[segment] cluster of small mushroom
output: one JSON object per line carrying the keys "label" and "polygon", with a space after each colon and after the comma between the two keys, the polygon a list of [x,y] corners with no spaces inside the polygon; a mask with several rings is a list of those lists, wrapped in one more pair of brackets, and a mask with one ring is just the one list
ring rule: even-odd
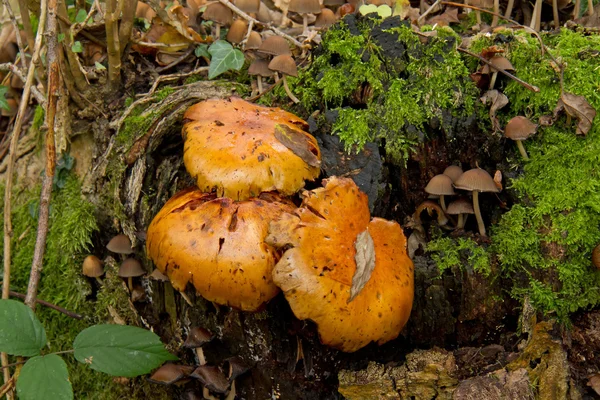
{"label": "cluster of small mushroom", "polygon": [[[225,400],[233,400],[236,396],[235,380],[250,369],[240,357],[233,357],[226,359],[221,369],[217,366],[208,365],[204,352],[203,347],[214,339],[214,335],[209,331],[201,327],[192,327],[189,332],[188,336],[184,343],[184,347],[195,351],[198,366],[195,368],[191,366],[171,363],[165,364],[155,371],[149,379],[152,382],[165,385],[180,384],[184,383],[191,378],[198,380],[202,386],[202,397],[191,391],[188,397],[193,398],[200,398],[214,400],[219,399],[212,394],[224,395]],[[223,371],[229,371],[226,377]]]}
{"label": "cluster of small mushroom", "polygon": [[[106,247],[109,251],[120,255],[122,259],[118,273],[118,276],[127,280],[127,286],[130,292],[131,298],[133,302],[142,301],[146,298],[145,288],[138,284],[134,285],[133,280],[147,274],[140,261],[130,256],[126,257],[134,252],[130,239],[124,234],[119,234],[112,238],[109,242]],[[91,278],[95,278],[100,285],[104,284],[101,278],[104,274],[104,264],[96,255],[88,255],[83,262],[82,271],[83,275]]]}
{"label": "cluster of small mushroom", "polygon": [[[17,114],[18,106],[18,102],[21,96],[20,92],[23,88],[24,83],[15,75],[11,72],[6,74],[0,71],[0,85],[9,87],[9,91],[7,92],[6,101],[8,105],[8,109],[0,108],[1,116],[11,117]],[[19,51],[17,43],[17,33],[11,23],[5,23],[0,31],[0,38],[5,38],[4,42],[0,42],[0,64],[5,63],[15,63]],[[18,32],[18,33],[24,40],[23,32]]]}
{"label": "cluster of small mushroom", "polygon": [[[458,166],[453,165],[446,168],[442,174],[434,176],[429,182],[425,189],[427,193],[439,199],[440,205],[443,212],[452,215],[458,215],[457,229],[463,229],[469,214],[475,214],[477,220],[479,231],[481,236],[486,236],[486,231],[479,205],[479,192],[492,192],[496,193],[500,191],[499,187],[487,171],[480,168],[475,168],[465,172]],[[472,207],[470,202],[465,196],[461,196],[446,207],[444,196],[453,196],[457,194],[454,189],[464,190],[472,193]]]}
{"label": "cluster of small mushroom", "polygon": [[184,116],[184,163],[188,172],[196,179],[198,188],[185,190],[172,197],[154,218],[147,231],[147,253],[159,270],[168,276],[174,288],[182,292],[191,282],[197,293],[209,301],[247,311],[257,311],[282,290],[297,318],[313,320],[317,325],[322,342],[345,351],[354,351],[373,341],[383,343],[396,337],[409,317],[413,295],[413,265],[406,253],[406,240],[398,223],[370,217],[367,196],[361,192],[351,179],[329,178],[322,187],[300,193],[301,205],[297,208],[292,199],[308,180],[316,179],[320,172],[320,152],[315,138],[306,132],[307,123],[294,115],[277,108],[260,107],[237,98],[226,100],[208,100],[189,107]]}

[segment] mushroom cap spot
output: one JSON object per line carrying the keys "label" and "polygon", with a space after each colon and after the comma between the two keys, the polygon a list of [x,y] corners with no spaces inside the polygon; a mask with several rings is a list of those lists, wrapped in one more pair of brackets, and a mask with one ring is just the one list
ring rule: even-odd
{"label": "mushroom cap spot", "polygon": [[196,368],[190,376],[197,379],[207,388],[211,391],[216,393],[223,394],[227,391],[230,385],[228,380],[218,367],[214,366],[203,365]]}
{"label": "mushroom cap spot", "polygon": [[270,36],[264,40],[258,49],[259,52],[266,54],[275,56],[280,55],[286,54],[291,56],[291,51],[288,42],[283,37],[277,36]]}
{"label": "mushroom cap spot", "polygon": [[232,23],[233,19],[233,13],[231,9],[224,5],[218,2],[208,4],[202,16],[203,19],[213,21],[221,25],[227,25]]}
{"label": "mushroom cap spot", "polygon": [[201,327],[192,327],[184,343],[184,347],[189,348],[194,348],[201,347],[205,344],[213,340],[214,336],[210,331]]}
{"label": "mushroom cap spot", "polygon": [[227,34],[226,39],[231,43],[235,44],[239,44],[244,38],[246,34],[248,27],[248,23],[243,19],[239,18],[234,21],[231,26]]}
{"label": "mushroom cap spot", "polygon": [[435,195],[455,195],[452,179],[448,175],[440,174],[433,177],[429,182],[425,188],[425,192]]}
{"label": "mushroom cap spot", "polygon": [[596,268],[600,269],[600,243],[599,245],[595,246],[592,252],[592,260],[593,264]]}
{"label": "mushroom cap spot", "polygon": [[455,188],[463,190],[483,192],[499,192],[499,190],[490,174],[486,171],[480,168],[475,168],[463,173],[459,179],[454,184]]}
{"label": "mushroom cap spot", "polygon": [[133,253],[133,250],[131,246],[131,241],[127,236],[123,234],[119,234],[112,238],[109,242],[106,247],[111,252],[119,254],[125,254],[125,255]]}
{"label": "mushroom cap spot", "polygon": [[[413,265],[406,252],[406,239],[398,223],[376,218],[371,220],[368,205],[368,199],[350,178],[334,178],[324,181],[325,186],[305,193],[302,205],[292,214],[286,213],[278,220],[271,223],[267,242],[277,247],[289,247],[273,270],[273,280],[283,291],[296,317],[302,320],[311,319],[317,324],[320,337],[323,343],[346,352],[356,351],[373,341],[382,344],[397,337],[410,315],[414,292]],[[353,278],[357,269],[355,259],[356,252],[355,241],[358,235],[367,229],[374,242],[376,264],[369,279],[353,300],[349,302]]]}
{"label": "mushroom cap spot", "polygon": [[274,71],[279,72],[285,75],[297,77],[297,67],[295,62],[291,56],[283,54],[285,55],[280,55],[276,56],[272,59],[268,65],[268,68]]}
{"label": "mushroom cap spot", "polygon": [[289,4],[288,10],[294,12],[301,14],[317,14],[321,12],[321,8],[318,0],[291,0]]}
{"label": "mushroom cap spot", "polygon": [[254,50],[258,49],[261,45],[262,43],[262,39],[259,33],[255,31],[251,31],[251,32],[245,45],[245,49],[248,50]]}
{"label": "mushroom cap spot", "polygon": [[[500,68],[507,71],[514,71],[514,68],[508,59],[502,56],[497,55],[493,57],[488,61],[494,66]],[[490,74],[498,71],[493,67],[491,67],[487,64],[485,64],[480,72],[483,74]]]}
{"label": "mushroom cap spot", "polygon": [[191,374],[193,372],[194,368],[190,366],[170,363],[166,363],[159,368],[148,378],[151,382],[165,385],[169,385],[175,383]]}
{"label": "mushroom cap spot", "polygon": [[274,75],[273,71],[269,69],[269,61],[264,59],[257,58],[253,61],[248,70],[248,74],[255,76],[269,77]]}
{"label": "mushroom cap spot", "polygon": [[449,176],[452,180],[452,182],[455,182],[463,173],[463,171],[461,167],[454,165],[449,165],[443,172],[443,174]]}
{"label": "mushroom cap spot", "polygon": [[148,255],[159,269],[168,276],[174,288],[182,292],[190,281],[199,294],[209,301],[247,311],[255,311],[279,292],[272,280],[272,269],[281,254],[264,242],[270,221],[283,212],[292,212],[295,208],[292,203],[281,199],[276,195],[264,194],[257,198],[239,202],[194,190],[186,190],[172,197],[154,218],[148,229],[146,246]]}
{"label": "mushroom cap spot", "polygon": [[278,140],[275,134],[277,126],[294,131],[297,144],[313,154],[320,161],[321,155],[316,139],[304,130],[308,126],[305,121],[292,114],[277,108],[262,107],[237,98],[226,100],[209,100],[201,102],[187,109],[184,116],[189,122],[184,125],[184,161],[187,171],[196,179],[198,187],[205,192],[216,190],[218,196],[225,196],[237,200],[243,200],[267,191],[277,190],[284,195],[292,195],[304,186],[305,181],[317,178],[320,172],[320,166],[311,166],[299,155]]}
{"label": "mushroom cap spot", "polygon": [[462,214],[474,214],[474,210],[471,201],[464,197],[460,197],[460,198],[452,202],[448,205],[446,210],[447,214],[453,215]]}
{"label": "mushroom cap spot", "polygon": [[510,139],[515,140],[525,140],[534,134],[535,134],[537,127],[538,126],[525,117],[521,116],[516,116],[509,121],[506,126],[504,132],[504,136]]}
{"label": "mushroom cap spot", "polygon": [[135,259],[130,257],[123,261],[118,272],[118,276],[122,278],[137,277],[144,275],[146,272],[139,261]]}
{"label": "mushroom cap spot", "polygon": [[104,270],[102,261],[94,255],[89,255],[83,260],[82,272],[85,276],[93,278],[99,277],[104,274]]}
{"label": "mushroom cap spot", "polygon": [[316,19],[315,23],[315,27],[320,28],[324,28],[328,27],[332,25],[336,22],[337,19],[334,12],[329,9],[325,8],[321,10],[321,12]]}
{"label": "mushroom cap spot", "polygon": [[259,11],[260,5],[260,0],[234,0],[234,5],[239,8],[243,11],[247,13],[256,13]]}

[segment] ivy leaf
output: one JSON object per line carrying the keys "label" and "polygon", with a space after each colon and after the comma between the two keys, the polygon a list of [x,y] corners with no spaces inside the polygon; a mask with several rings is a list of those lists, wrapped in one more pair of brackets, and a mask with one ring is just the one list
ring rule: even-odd
{"label": "ivy leaf", "polygon": [[208,49],[208,51],[212,57],[210,62],[208,78],[212,79],[225,72],[231,70],[239,71],[243,67],[244,61],[244,55],[240,50],[234,49],[232,45],[226,41],[222,40],[216,40]]}
{"label": "ivy leaf", "polygon": [[179,359],[167,351],[157,335],[150,331],[137,327],[117,325],[96,325],[83,330],[76,338],[73,345],[75,351],[74,355],[77,360],[88,365],[93,369],[115,376],[133,377],[146,374],[166,361]]}
{"label": "ivy leaf", "polygon": [[22,369],[18,379],[16,389],[20,400],[35,400],[42,399],[65,400],[72,400],[74,396],[66,364],[62,358],[54,354],[44,356],[37,356],[30,359],[26,362]]}
{"label": "ivy leaf", "polygon": [[0,300],[0,352],[5,352],[11,355],[30,357],[40,355],[40,349],[46,345],[46,334],[44,328],[31,309],[24,304],[14,300]]}
{"label": "ivy leaf", "polygon": [[87,16],[87,14],[85,10],[84,9],[80,9],[77,14],[75,18],[75,22],[79,23],[83,23],[85,20]]}
{"label": "ivy leaf", "polygon": [[5,96],[8,90],[8,87],[6,86],[1,86],[0,84],[0,109],[10,110],[7,100]]}
{"label": "ivy leaf", "polygon": [[83,47],[80,41],[75,41],[77,42],[74,42],[71,48],[71,50],[75,53],[82,53],[83,51]]}
{"label": "ivy leaf", "polygon": [[208,51],[208,45],[204,44],[202,44],[197,47],[196,48],[194,52],[195,56],[199,58],[201,57],[205,57],[209,59],[211,57]]}

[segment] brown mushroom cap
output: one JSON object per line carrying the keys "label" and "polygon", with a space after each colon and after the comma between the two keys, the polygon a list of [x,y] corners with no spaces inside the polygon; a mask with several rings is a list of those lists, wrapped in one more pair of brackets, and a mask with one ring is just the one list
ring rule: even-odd
{"label": "brown mushroom cap", "polygon": [[112,238],[109,242],[106,247],[111,252],[119,254],[125,254],[125,255],[133,253],[133,251],[130,240],[127,236],[123,234],[119,234]]}
{"label": "brown mushroom cap", "polygon": [[499,190],[490,174],[486,171],[480,168],[475,168],[463,173],[459,179],[454,184],[455,188],[463,190],[483,192],[499,192]]}
{"label": "brown mushroom cap", "polygon": [[285,195],[291,195],[304,186],[304,181],[315,179],[320,173],[320,152],[316,139],[302,129],[308,128],[306,122],[292,114],[277,108],[262,107],[237,98],[226,100],[209,100],[198,103],[187,109],[183,118],[189,121],[184,126],[184,162],[187,170],[197,181],[198,187],[205,192],[216,190],[218,195],[240,200],[259,195],[262,192],[276,190]]}
{"label": "brown mushroom cap", "polygon": [[231,26],[227,34],[226,39],[231,43],[235,44],[239,44],[244,38],[248,29],[248,23],[243,19],[239,18],[234,21]]}
{"label": "brown mushroom cap", "polygon": [[320,3],[319,5],[319,0],[291,0],[289,4],[288,10],[294,12],[301,14],[317,14],[321,12]]}
{"label": "brown mushroom cap", "polygon": [[346,3],[346,1],[344,0],[324,0],[323,3],[324,6],[329,6],[331,7],[340,6]]}
{"label": "brown mushroom cap", "polygon": [[504,132],[504,136],[515,141],[520,140],[525,140],[534,134],[535,134],[537,127],[538,126],[525,117],[521,116],[516,116],[509,121],[506,126]]}
{"label": "brown mushroom cap", "polygon": [[102,276],[104,273],[103,262],[97,257],[93,255],[89,255],[83,260],[82,274],[88,277],[95,278]]}
{"label": "brown mushroom cap", "polygon": [[241,358],[236,356],[237,357],[232,357],[225,360],[225,363],[228,367],[228,377],[230,381],[234,380],[245,373],[251,369]]}
{"label": "brown mushroom cap", "polygon": [[194,190],[188,190],[179,193],[169,200],[155,217],[149,227],[147,237],[147,253],[161,271],[168,275],[174,288],[182,291],[189,282],[193,283],[198,293],[208,300],[247,311],[255,311],[279,292],[272,280],[272,269],[279,257],[279,253],[263,241],[267,234],[269,221],[285,211],[294,210],[292,203],[281,200],[278,196],[266,193],[257,198],[239,202]]}
{"label": "brown mushroom cap", "polygon": [[[496,55],[496,56],[492,57],[489,61],[492,65],[507,71],[514,71],[514,68],[508,59],[504,58],[506,57]],[[490,74],[497,71],[495,68],[491,67],[487,64],[485,64],[480,72],[483,74]]]}
{"label": "brown mushroom cap", "polygon": [[243,11],[247,13],[257,13],[259,10],[260,4],[260,0],[234,0],[234,5],[239,8]]}
{"label": "brown mushroom cap", "polygon": [[194,348],[201,347],[205,344],[213,340],[214,336],[210,331],[201,327],[192,327],[183,345],[187,348]]}
{"label": "brown mushroom cap", "polygon": [[290,55],[278,55],[273,58],[268,65],[268,68],[273,71],[279,72],[285,75],[297,77],[297,67],[295,62]]}
{"label": "brown mushroom cap", "polygon": [[12,98],[7,98],[6,101],[8,105],[8,110],[3,108],[1,110],[0,115],[7,117],[11,117],[17,114],[19,106],[19,104],[17,100]]}
{"label": "brown mushroom cap", "polygon": [[287,41],[283,38],[279,36],[270,36],[264,40],[258,49],[259,52],[266,54],[275,56],[280,55],[291,55],[292,54]]}
{"label": "brown mushroom cap", "polygon": [[320,28],[326,28],[334,24],[336,21],[335,13],[332,10],[325,8],[320,11],[321,12],[316,19],[315,23],[315,27]]}
{"label": "brown mushroom cap", "polygon": [[270,77],[274,75],[273,71],[269,69],[269,61],[262,59],[255,59],[250,66],[248,70],[248,74],[254,76]]}
{"label": "brown mushroom cap", "polygon": [[446,212],[451,215],[466,214],[474,214],[474,211],[472,203],[470,200],[464,197],[460,197],[460,198],[450,203],[447,208]]}
{"label": "brown mushroom cap", "polygon": [[262,39],[259,33],[255,31],[251,31],[251,32],[245,45],[245,49],[248,50],[254,50],[258,49],[261,45],[262,43]]}
{"label": "brown mushroom cap", "polygon": [[[301,206],[292,214],[286,213],[278,220],[271,223],[267,243],[288,249],[273,270],[273,280],[283,291],[296,317],[302,320],[309,319],[317,324],[321,341],[325,344],[347,352],[356,351],[373,341],[382,344],[397,337],[409,317],[413,299],[413,265],[407,254],[405,237],[400,226],[395,222],[370,217],[367,197],[350,178],[332,178],[324,181],[325,186],[306,193]],[[363,260],[367,260],[374,256],[369,275],[365,280],[359,279],[365,270]]]}
{"label": "brown mushroom cap", "polygon": [[225,375],[220,371],[218,367],[214,366],[203,365],[196,368],[190,376],[199,380],[205,387],[211,391],[216,393],[223,394],[229,389],[229,382]]}
{"label": "brown mushroom cap", "polygon": [[156,370],[148,379],[151,382],[160,384],[167,385],[173,384],[189,375],[193,372],[194,368],[190,366],[176,364],[170,363],[166,363]]}
{"label": "brown mushroom cap", "polygon": [[425,188],[425,192],[429,194],[438,195],[438,196],[445,195],[455,195],[452,179],[448,175],[440,174],[433,177],[429,182]]}
{"label": "brown mushroom cap", "polygon": [[139,261],[135,259],[130,257],[123,261],[120,267],[118,274],[119,277],[123,278],[138,277],[144,275],[146,272]]}
{"label": "brown mushroom cap", "polygon": [[455,182],[463,173],[463,171],[461,167],[455,165],[451,165],[446,168],[443,172],[443,174],[449,176],[452,180],[452,182]]}
{"label": "brown mushroom cap", "polygon": [[218,2],[208,4],[202,16],[203,19],[213,21],[221,25],[227,25],[232,23],[233,19],[233,13],[231,9],[224,5]]}

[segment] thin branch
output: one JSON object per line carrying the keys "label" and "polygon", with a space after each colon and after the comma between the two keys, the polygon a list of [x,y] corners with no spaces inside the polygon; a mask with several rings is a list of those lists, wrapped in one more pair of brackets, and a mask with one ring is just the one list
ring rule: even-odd
{"label": "thin branch", "polygon": [[123,3],[122,8],[122,15],[119,27],[119,34],[120,54],[122,58],[126,46],[130,39],[132,34],[137,3],[136,1],[126,0],[122,0]]}
{"label": "thin branch", "polygon": [[[51,303],[40,299],[35,299],[36,303],[55,310],[66,315],[71,318],[78,319],[78,320],[83,319],[83,316]],[[9,291],[10,296],[18,298],[25,300],[26,295],[13,291]]]}
{"label": "thin branch", "polygon": [[170,63],[162,67],[156,69],[156,72],[160,73],[165,71],[177,65],[191,55],[194,50],[195,49],[191,48],[188,50],[182,55]]}
{"label": "thin branch", "polygon": [[[0,71],[4,72],[9,71],[16,75],[21,81],[25,82],[26,78],[23,74],[21,70],[15,65],[11,63],[4,63],[0,65]],[[44,94],[39,91],[36,86],[32,85],[31,88],[31,92],[34,96],[39,104],[45,109],[46,105],[46,99]]]}
{"label": "thin branch", "polygon": [[[25,58],[25,48],[22,42],[21,38],[19,25],[11,6],[10,2],[7,0],[2,0],[5,8],[9,14],[15,33],[17,43],[21,57],[22,68],[25,69],[27,67]],[[31,27],[29,23],[29,28],[31,31]],[[25,23],[23,20],[23,24],[25,27]],[[22,20],[26,19],[22,17]]]}
{"label": "thin branch", "polygon": [[[21,16],[21,21],[23,25],[28,45],[30,50],[34,48],[35,43],[33,30],[31,24],[29,17],[29,12],[26,0],[19,0],[18,3]],[[19,31],[17,29],[17,36]]]}
{"label": "thin branch", "polygon": [[540,90],[539,88],[526,82],[515,76],[511,74],[505,70],[493,64],[483,57],[479,55],[462,48],[457,48],[458,51],[469,55],[479,59],[481,61],[486,64],[491,68],[505,75],[527,89],[535,92],[539,92]]}
{"label": "thin branch", "polygon": [[427,15],[428,15],[440,4],[441,0],[437,0],[418,18],[417,23],[417,25],[421,25]]}
{"label": "thin branch", "polygon": [[[96,44],[104,48],[106,47],[106,44],[92,35],[84,29],[82,29],[76,34],[80,35],[79,34],[83,36],[87,39]],[[70,20],[66,17],[61,12],[58,14],[58,18],[63,25],[64,23],[64,26],[69,28],[73,25]],[[59,10],[60,12],[60,7]]]}
{"label": "thin branch", "polygon": [[42,182],[37,233],[29,281],[25,302],[31,309],[35,310],[38,287],[41,274],[48,230],[49,208],[55,168],[56,155],[55,142],[55,119],[59,93],[62,85],[60,72],[58,52],[58,45],[57,0],[48,0],[48,22],[45,30],[48,67],[48,103],[44,121],[47,127],[46,138],[46,163],[45,172]]}
{"label": "thin branch", "polygon": [[121,62],[118,26],[117,22],[118,18],[118,13],[117,0],[107,0],[106,3],[105,22],[105,26],[107,42],[108,66],[108,84],[110,91],[116,91],[120,82],[120,78]]}
{"label": "thin branch", "polygon": [[148,93],[140,96],[144,97],[153,95],[159,84],[166,81],[171,80],[176,80],[182,78],[187,77],[198,74],[208,72],[209,67],[200,67],[192,71],[185,73],[179,73],[167,75],[163,75],[159,76],[152,86]]}
{"label": "thin branch", "polygon": [[61,22],[61,30],[66,34],[63,43],[63,47],[66,54],[67,63],[76,87],[79,92],[84,92],[88,87],[87,79],[81,69],[80,64],[79,56],[72,51],[73,41],[76,38],[69,33],[73,24],[64,22],[65,18],[68,22],[68,13],[65,1],[61,1],[58,10],[58,16]]}
{"label": "thin branch", "polygon": [[303,44],[291,36],[287,34],[276,28],[269,23],[264,23],[252,17],[234,5],[234,4],[227,0],[219,0],[219,2],[229,8],[235,13],[242,18],[257,25],[260,25],[271,30],[278,35],[284,37],[295,45],[299,48],[303,48]]}

